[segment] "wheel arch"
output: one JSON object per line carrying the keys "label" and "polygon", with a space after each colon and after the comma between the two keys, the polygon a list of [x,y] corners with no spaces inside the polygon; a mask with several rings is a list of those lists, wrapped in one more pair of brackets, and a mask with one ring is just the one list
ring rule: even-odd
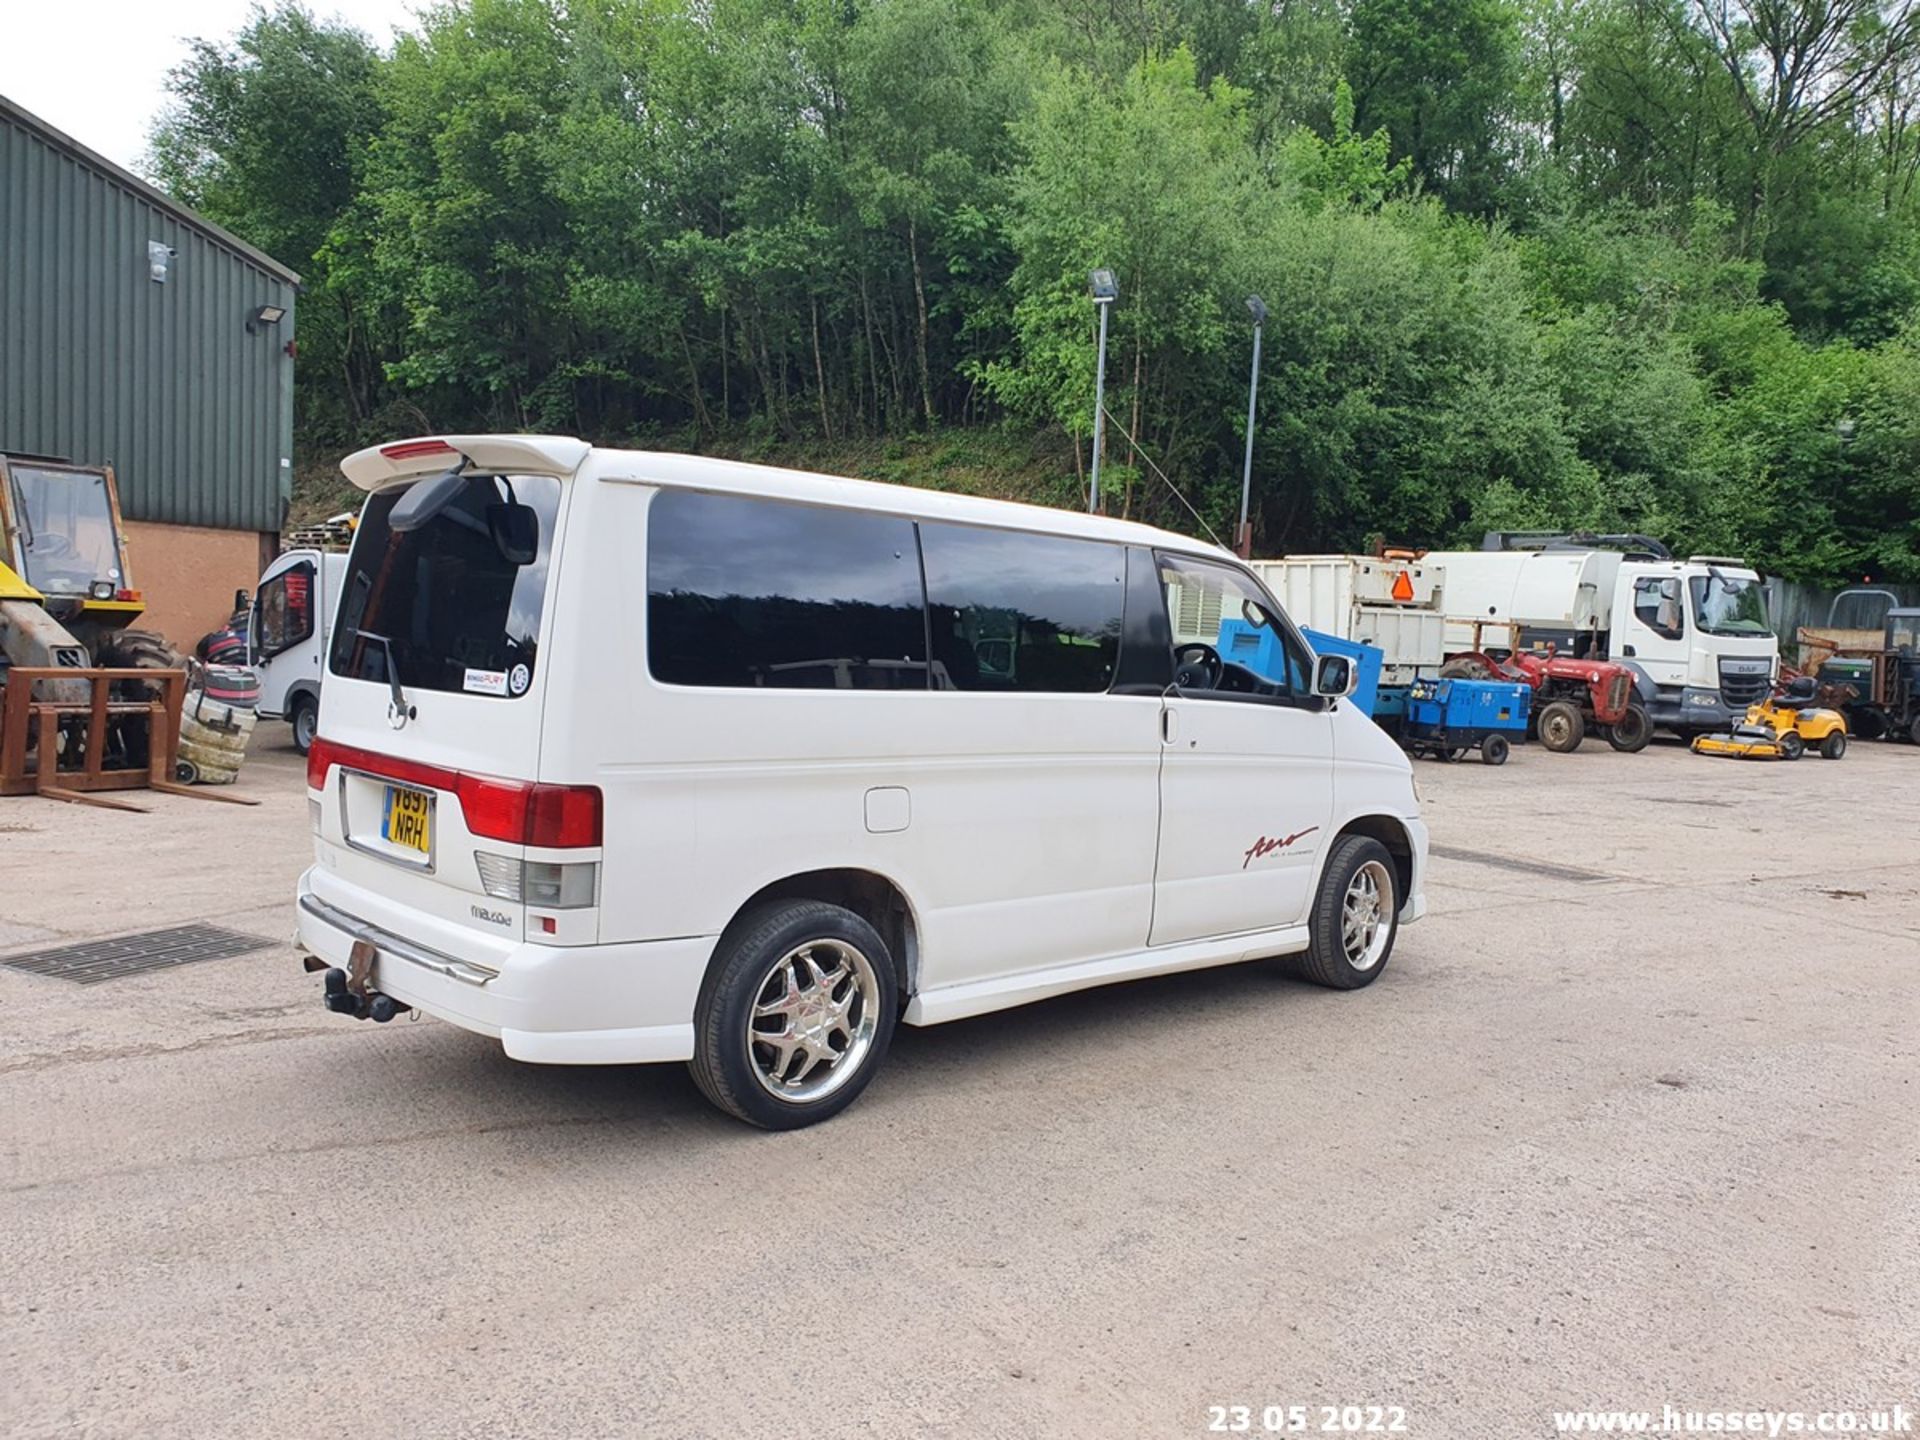
{"label": "wheel arch", "polygon": [[1378,813],[1356,816],[1346,821],[1335,834],[1325,851],[1329,856],[1339,841],[1350,835],[1360,835],[1377,840],[1386,848],[1394,864],[1396,882],[1399,886],[1400,904],[1403,908],[1412,898],[1414,883],[1414,848],[1410,834],[1403,823],[1393,816]]}
{"label": "wheel arch", "polygon": [[[903,889],[889,877],[861,867],[830,867],[789,875],[762,886],[738,905],[726,928],[731,930],[746,913],[772,900],[813,900],[838,905],[858,915],[872,925],[886,943],[896,971],[902,1006],[916,993],[920,966],[920,931],[914,907]],[[723,947],[715,945],[716,957]]]}

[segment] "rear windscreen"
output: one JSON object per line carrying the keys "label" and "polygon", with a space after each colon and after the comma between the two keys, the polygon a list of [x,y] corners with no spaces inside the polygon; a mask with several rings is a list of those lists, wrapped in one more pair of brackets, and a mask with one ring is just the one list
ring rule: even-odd
{"label": "rear windscreen", "polygon": [[[409,487],[381,492],[367,502],[352,549],[331,647],[330,669],[337,675],[387,684],[389,659],[402,687],[509,698],[527,693],[532,681],[561,485],[555,478],[475,476],[422,527],[402,534],[391,531],[389,518]],[[500,517],[514,503],[530,508],[538,522],[532,560],[517,564]]]}

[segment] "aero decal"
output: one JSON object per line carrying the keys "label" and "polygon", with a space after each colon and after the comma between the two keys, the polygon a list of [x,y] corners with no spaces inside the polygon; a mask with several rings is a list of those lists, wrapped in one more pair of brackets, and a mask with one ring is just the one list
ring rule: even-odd
{"label": "aero decal", "polygon": [[1263,835],[1246,851],[1242,869],[1246,869],[1253,859],[1262,858],[1274,852],[1288,848],[1301,839],[1317,831],[1321,827],[1315,826],[1281,838],[1268,838]]}

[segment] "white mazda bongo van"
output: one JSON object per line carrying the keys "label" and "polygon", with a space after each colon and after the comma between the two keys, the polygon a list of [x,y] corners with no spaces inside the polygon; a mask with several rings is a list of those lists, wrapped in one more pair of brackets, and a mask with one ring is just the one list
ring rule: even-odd
{"label": "white mazda bongo van", "polygon": [[1276,956],[1321,985],[1358,989],[1382,973],[1400,924],[1420,918],[1427,843],[1406,758],[1349,700],[1349,662],[1313,654],[1259,581],[1225,552],[1167,531],[1077,513],[676,455],[614,451],[556,437],[446,436],[372,447],[342,463],[367,500],[342,587],[308,782],[316,858],[297,889],[299,939],[334,1011],[382,1021],[411,1008],[499,1040],[509,1057],[547,1063],[685,1062],[715,1105],[756,1125],[790,1129],[838,1113],[870,1082],[898,1024],[933,1025],[1113,981]]}

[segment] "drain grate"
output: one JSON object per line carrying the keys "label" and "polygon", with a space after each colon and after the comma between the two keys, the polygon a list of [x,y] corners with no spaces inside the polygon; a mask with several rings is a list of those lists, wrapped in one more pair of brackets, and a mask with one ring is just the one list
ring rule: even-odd
{"label": "drain grate", "polygon": [[198,923],[39,950],[0,958],[0,965],[29,973],[58,978],[85,985],[206,960],[227,958],[271,947],[273,942],[260,937]]}
{"label": "drain grate", "polygon": [[1610,880],[1614,877],[1602,873],[1544,862],[1524,860],[1491,853],[1435,844],[1429,846],[1429,853],[1434,856],[1485,866],[1568,881],[1588,883]]}

